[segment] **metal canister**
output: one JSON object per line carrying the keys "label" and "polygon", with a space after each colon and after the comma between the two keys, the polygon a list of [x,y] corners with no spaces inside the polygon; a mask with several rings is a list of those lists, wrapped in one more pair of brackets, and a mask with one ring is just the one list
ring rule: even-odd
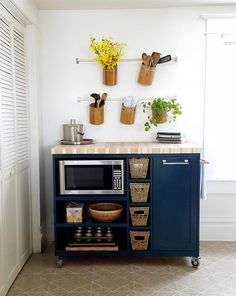
{"label": "metal canister", "polygon": [[71,119],[71,120],[70,124],[64,124],[63,127],[63,133],[64,141],[72,142],[79,142],[83,140],[83,134],[84,136],[83,128],[83,124],[77,124],[75,119]]}

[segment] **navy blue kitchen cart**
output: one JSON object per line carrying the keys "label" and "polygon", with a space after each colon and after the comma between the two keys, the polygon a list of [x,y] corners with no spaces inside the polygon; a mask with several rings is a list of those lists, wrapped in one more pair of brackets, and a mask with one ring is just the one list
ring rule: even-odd
{"label": "navy blue kitchen cart", "polygon": [[[63,256],[82,256],[97,255],[102,256],[106,255],[113,256],[186,256],[191,257],[191,262],[193,266],[199,266],[199,193],[200,171],[200,154],[196,153],[192,154],[184,154],[179,154],[57,154],[53,155],[53,171],[54,205],[55,241],[55,255],[58,256],[58,264],[60,268],[63,264]],[[58,166],[59,160],[74,160],[77,159],[123,159],[125,163],[125,195],[59,195],[59,170]],[[65,248],[67,244],[72,238],[75,231],[78,226],[89,227],[110,227],[114,230],[119,246],[119,251],[66,251]],[[110,223],[102,223],[92,220],[88,212],[88,205],[100,201],[109,201],[121,203],[124,207],[124,213],[119,221]],[[66,223],[65,205],[68,201],[83,202],[85,205],[85,218],[83,223]],[[129,169],[129,158],[149,158],[149,167],[146,179],[131,179]],[[143,182],[150,183],[149,197],[146,203],[131,203],[129,183]],[[129,211],[129,206],[150,206],[150,214],[148,223],[146,227],[132,226]],[[150,231],[150,235],[148,249],[144,251],[132,250],[130,239],[130,230],[146,230]]]}

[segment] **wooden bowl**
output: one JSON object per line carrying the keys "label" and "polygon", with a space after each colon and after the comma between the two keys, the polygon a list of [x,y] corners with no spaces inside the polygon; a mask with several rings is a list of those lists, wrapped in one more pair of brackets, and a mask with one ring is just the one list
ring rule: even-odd
{"label": "wooden bowl", "polygon": [[91,204],[89,207],[89,212],[92,218],[98,221],[103,222],[112,222],[120,218],[123,210],[123,206],[119,204],[115,203],[101,202],[103,203],[99,203]]}

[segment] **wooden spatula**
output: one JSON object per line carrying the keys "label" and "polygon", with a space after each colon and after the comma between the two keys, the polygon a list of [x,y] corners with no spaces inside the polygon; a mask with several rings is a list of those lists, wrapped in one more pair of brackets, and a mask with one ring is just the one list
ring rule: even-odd
{"label": "wooden spatula", "polygon": [[143,64],[147,66],[148,60],[148,55],[145,53],[143,53],[142,56]]}
{"label": "wooden spatula", "polygon": [[152,67],[152,57],[149,55],[148,54],[147,61],[147,66]]}
{"label": "wooden spatula", "polygon": [[152,55],[152,66],[155,67],[156,67],[156,66],[158,63],[160,59],[161,54],[157,52],[153,52]]}
{"label": "wooden spatula", "polygon": [[108,93],[107,95],[107,93],[103,93],[101,97],[101,100],[99,104],[99,108],[103,106],[104,104],[105,106],[105,102],[107,98]]}

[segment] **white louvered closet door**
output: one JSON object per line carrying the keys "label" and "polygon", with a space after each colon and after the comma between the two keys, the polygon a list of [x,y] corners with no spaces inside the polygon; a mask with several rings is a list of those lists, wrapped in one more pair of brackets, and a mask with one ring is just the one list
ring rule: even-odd
{"label": "white louvered closet door", "polygon": [[[3,156],[7,154],[7,150],[2,142],[6,142],[5,134],[4,130],[7,130],[7,123],[2,113],[8,114],[8,107],[14,108],[13,86],[12,67],[11,37],[11,33],[10,22],[7,15],[1,9],[0,20],[0,82],[1,106],[1,112],[0,116],[1,122],[0,121],[1,128],[0,133],[1,139],[0,151],[1,155],[0,159],[1,181],[0,204],[0,255],[0,288],[1,294],[4,287],[4,283],[6,276],[6,269],[5,247],[5,221],[5,210],[3,211],[4,206],[5,208],[5,203],[3,199],[2,177],[4,180],[6,175],[2,176],[3,166],[5,171],[5,162],[3,165]],[[13,133],[14,131],[14,124],[13,126]]]}
{"label": "white louvered closet door", "polygon": [[0,47],[1,67],[0,65],[1,103],[1,121],[0,125],[1,131],[0,145],[1,149],[1,159],[2,181],[1,187],[2,199],[3,236],[4,252],[4,262],[3,262],[5,277],[4,276],[6,282],[10,282],[14,278],[17,273],[18,263],[18,243],[17,210],[16,187],[16,178],[15,174],[16,166],[16,153],[15,146],[16,142],[15,137],[15,117],[14,88],[13,63],[12,40],[11,17],[5,11],[1,11],[0,20],[1,24],[0,29],[1,34]]}
{"label": "white louvered closet door", "polygon": [[14,67],[15,111],[16,151],[17,176],[16,180],[17,184],[18,220],[19,230],[19,255],[20,263],[23,265],[31,252],[31,209],[29,179],[30,172],[29,165],[29,125],[27,87],[26,62],[25,49],[25,27],[14,20],[13,23],[13,55]]}
{"label": "white louvered closet door", "polygon": [[2,262],[4,277],[4,289],[8,289],[12,283],[31,252],[30,227],[31,223],[30,218],[29,177],[29,142],[28,119],[27,85],[26,80],[25,43],[25,27],[19,23],[0,5],[0,153],[1,183],[1,200],[0,215],[2,219],[0,226],[2,221],[2,229],[0,229],[0,237],[2,234],[2,247],[4,255]]}

